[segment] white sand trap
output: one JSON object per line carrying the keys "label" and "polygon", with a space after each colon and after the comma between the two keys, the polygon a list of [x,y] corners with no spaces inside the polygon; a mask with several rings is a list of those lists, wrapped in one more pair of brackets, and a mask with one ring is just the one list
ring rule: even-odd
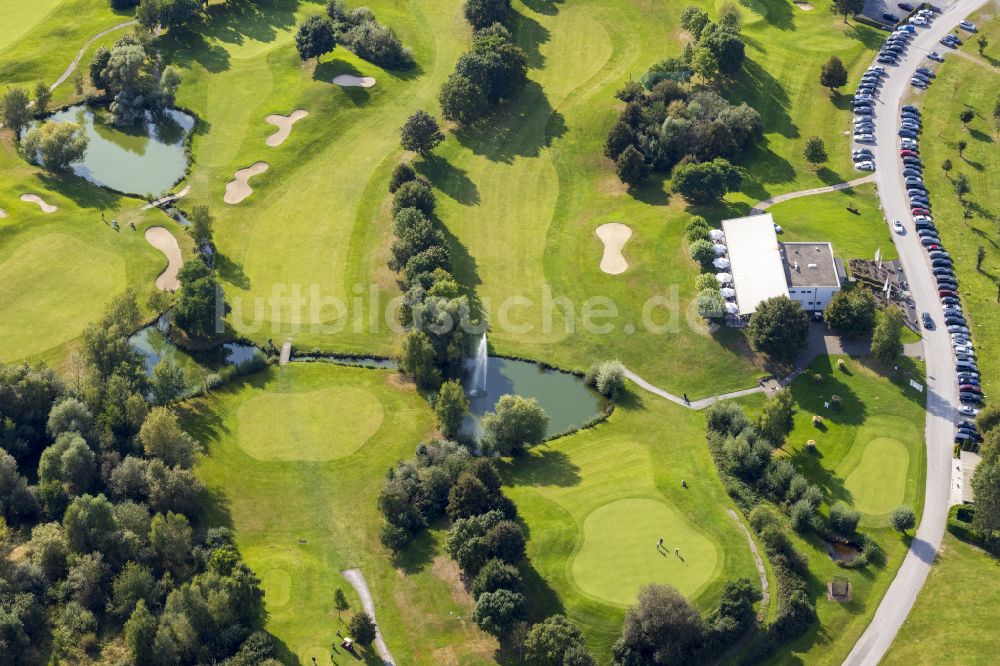
{"label": "white sand trap", "polygon": [[0,209],[0,218],[3,218],[7,217],[7,214],[5,210],[1,208]]}
{"label": "white sand trap", "polygon": [[37,204],[41,208],[42,212],[48,214],[58,210],[57,206],[48,204],[36,194],[25,194],[20,196],[20,200],[25,202]]}
{"label": "white sand trap", "polygon": [[805,11],[809,11],[814,9],[813,5],[807,2],[795,2],[794,4],[801,10]]}
{"label": "white sand trap", "polygon": [[308,111],[301,109],[296,109],[288,116],[276,114],[269,115],[265,118],[265,122],[277,126],[278,130],[266,139],[266,145],[273,147],[278,146],[284,142],[290,134],[292,127],[295,123],[308,115]]}
{"label": "white sand trap", "polygon": [[167,228],[157,226],[147,228],[144,235],[147,242],[165,255],[168,261],[167,267],[157,278],[155,282],[156,287],[163,291],[176,291],[180,286],[178,274],[183,262],[180,248],[176,239]]}
{"label": "white sand trap", "polygon": [[622,253],[622,249],[633,233],[631,228],[624,224],[618,223],[607,223],[598,227],[595,232],[604,245],[604,252],[599,266],[603,272],[614,275],[623,273],[629,266]]}
{"label": "white sand trap", "polygon": [[376,80],[371,77],[360,77],[344,74],[335,77],[334,76],[333,83],[343,87],[358,87],[369,88],[375,86]]}
{"label": "white sand trap", "polygon": [[253,190],[247,182],[253,176],[258,175],[264,172],[269,168],[269,164],[265,162],[259,161],[246,168],[238,170],[234,173],[234,179],[226,184],[226,188],[224,200],[227,204],[236,205],[252,194]]}

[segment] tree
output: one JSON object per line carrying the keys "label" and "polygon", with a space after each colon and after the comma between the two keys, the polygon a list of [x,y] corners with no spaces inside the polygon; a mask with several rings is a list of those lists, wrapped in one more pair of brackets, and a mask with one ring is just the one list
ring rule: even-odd
{"label": "tree", "polygon": [[890,522],[893,529],[901,532],[905,532],[915,527],[916,523],[916,515],[911,506],[902,505],[894,509],[890,516]]}
{"label": "tree", "polygon": [[446,437],[451,438],[457,435],[469,406],[464,390],[460,382],[456,380],[449,380],[442,385],[434,406],[438,427]]}
{"label": "tree", "polygon": [[488,454],[498,456],[507,456],[519,453],[526,447],[538,444],[545,436],[550,419],[535,399],[510,394],[501,396],[493,411],[486,414],[482,421],[483,434],[481,440],[481,445]]}
{"label": "tree", "polygon": [[418,110],[407,118],[401,130],[401,147],[405,150],[413,151],[425,156],[444,140],[444,136],[441,132],[437,120],[424,110]]}
{"label": "tree", "polygon": [[505,589],[517,592],[521,591],[522,579],[518,569],[513,565],[505,561],[494,558],[486,561],[473,580],[471,587],[472,597],[477,598],[483,594],[496,591],[500,589]]}
{"label": "tree", "polygon": [[156,597],[156,582],[147,566],[131,561],[126,563],[112,582],[111,599],[108,605],[108,610],[112,615],[122,619],[130,617],[139,603],[144,602],[147,607],[154,604]]}
{"label": "tree", "polygon": [[610,130],[604,146],[604,155],[610,159],[617,161],[620,155],[630,146],[634,146],[636,140],[636,136],[634,131],[626,122],[618,121]]}
{"label": "tree", "polygon": [[864,0],[834,0],[831,11],[844,17],[844,22],[847,22],[848,17],[862,13],[864,6]]}
{"label": "tree", "polygon": [[679,194],[692,203],[698,205],[709,204],[718,200],[728,191],[738,190],[745,173],[741,168],[734,166],[726,159],[717,158],[709,162],[691,162],[675,167],[672,176],[671,191]]}
{"label": "tree", "polygon": [[179,28],[193,21],[197,16],[202,4],[201,0],[158,0],[159,10],[159,24],[168,29]]}
{"label": "tree", "polygon": [[74,398],[66,398],[50,409],[46,426],[46,431],[51,437],[56,438],[63,433],[74,432],[85,436],[90,433],[93,417],[86,405]]}
{"label": "tree", "polygon": [[[740,70],[745,59],[745,45],[737,30],[727,29],[723,26],[719,26],[708,34],[703,34],[698,47],[695,51],[695,56],[702,47],[709,50],[715,58],[718,73],[729,76],[737,74]],[[700,69],[694,65],[694,58],[692,58],[692,65],[697,73]],[[738,16],[740,10],[736,10]],[[709,76],[709,80],[715,76]]]}
{"label": "tree", "polygon": [[36,85],[35,92],[35,110],[37,114],[43,114],[47,111],[48,104],[51,98],[51,92],[44,82],[40,82]]}
{"label": "tree", "polygon": [[645,179],[649,172],[648,166],[646,165],[644,156],[634,145],[628,144],[616,159],[616,173],[621,181],[630,187],[638,185],[641,181]]}
{"label": "tree", "polygon": [[402,184],[415,180],[417,176],[413,167],[405,163],[399,163],[394,169],[391,175],[389,187],[390,193],[395,193]]}
{"label": "tree", "polygon": [[942,163],[941,167],[946,173],[951,171],[953,167],[952,161],[946,158]]}
{"label": "tree", "polygon": [[192,207],[190,215],[190,225],[188,230],[197,248],[210,247],[213,245],[213,227],[214,219],[210,213],[208,207],[203,204]]}
{"label": "tree", "polygon": [[54,443],[43,451],[38,467],[40,480],[44,483],[54,481],[62,482],[74,493],[79,493],[88,489],[97,475],[96,457],[83,438],[76,432],[67,432],[59,435]]}
{"label": "tree", "polygon": [[55,522],[36,524],[31,531],[31,539],[28,544],[31,563],[39,568],[49,582],[54,583],[62,578],[66,571],[67,561],[69,553],[68,543],[62,526]]}
{"label": "tree", "polygon": [[56,171],[66,170],[71,163],[82,160],[88,145],[88,139],[81,126],[75,123],[69,122],[45,121],[40,125],[32,128],[26,133],[22,142],[23,151],[27,158],[49,170]]}
{"label": "tree", "polygon": [[981,272],[983,262],[986,256],[986,252],[984,246],[978,246],[977,251],[976,270]]}
{"label": "tree", "polygon": [[794,399],[790,391],[786,389],[781,389],[771,398],[765,404],[758,417],[757,424],[758,431],[774,446],[780,446],[793,427],[793,420],[794,410],[793,403]]}
{"label": "tree", "polygon": [[959,153],[960,157],[964,157],[963,154],[968,145],[967,141],[963,140],[959,140],[956,145]]}
{"label": "tree", "polygon": [[504,23],[508,17],[511,7],[510,0],[466,0],[464,8],[465,17],[474,30],[480,30],[496,23]]}
{"label": "tree", "polygon": [[985,50],[989,44],[989,40],[985,34],[980,34],[977,38],[976,43],[977,41],[978,52],[980,56],[983,56]]}
{"label": "tree", "polygon": [[682,12],[680,18],[681,28],[692,34],[696,41],[700,38],[702,31],[709,22],[709,16],[704,10],[694,5],[687,5]]}
{"label": "tree", "polygon": [[971,189],[970,183],[968,177],[964,174],[960,172],[952,184],[960,200],[964,197],[964,195],[969,193]]}
{"label": "tree", "polygon": [[580,647],[584,646],[583,635],[579,627],[562,615],[557,613],[532,626],[524,645],[526,662],[536,666],[563,666],[566,652],[573,647]]}
{"label": "tree", "polygon": [[725,315],[725,302],[717,285],[711,288],[699,290],[697,297],[697,309],[699,316],[708,319],[721,317]]}
{"label": "tree", "polygon": [[136,10],[135,18],[139,27],[148,33],[152,33],[160,24],[160,0],[141,0]]}
{"label": "tree", "polygon": [[183,369],[177,364],[172,363],[163,358],[154,368],[150,381],[150,387],[152,392],[154,404],[164,405],[174,401],[181,397],[187,388]]}
{"label": "tree", "polygon": [[160,459],[170,467],[181,467],[186,469],[193,466],[196,453],[200,447],[180,426],[175,414],[166,407],[156,407],[149,412],[140,429],[138,438],[147,456],[152,456]]}
{"label": "tree", "polygon": [[15,142],[19,141],[21,130],[27,125],[31,118],[30,101],[28,94],[21,87],[13,87],[6,90],[0,100],[0,116],[5,127],[10,128],[13,133]]}
{"label": "tree", "polygon": [[836,501],[830,508],[830,523],[834,530],[845,535],[853,534],[856,529],[861,516],[859,511],[851,507],[842,501]]}
{"label": "tree", "polygon": [[872,356],[885,365],[892,365],[896,363],[903,351],[903,345],[901,339],[903,320],[902,314],[898,309],[890,307],[883,310],[875,329],[872,337],[871,352]]}
{"label": "tree", "polygon": [[525,558],[526,541],[523,530],[518,524],[510,520],[504,520],[491,527],[483,536],[487,551],[489,557],[499,559],[514,565]]}
{"label": "tree", "polygon": [[453,521],[478,515],[485,513],[491,509],[493,504],[493,496],[480,479],[467,472],[462,472],[451,488],[448,497],[447,511],[449,518]]}
{"label": "tree", "polygon": [[693,260],[704,266],[709,266],[716,256],[714,245],[710,240],[700,239],[689,244],[689,254]]}
{"label": "tree", "polygon": [[500,589],[493,592],[483,593],[478,599],[472,616],[477,625],[485,631],[498,637],[506,633],[515,623],[525,616],[526,601],[522,593],[504,589]]}
{"label": "tree", "polygon": [[968,107],[966,107],[961,110],[959,114],[959,118],[963,125],[963,127],[967,129],[967,124],[974,119],[975,115],[974,110]]}
{"label": "tree", "polygon": [[480,119],[486,114],[488,102],[485,97],[481,88],[473,83],[468,77],[453,73],[443,85],[439,94],[439,101],[444,118],[455,122],[460,125],[469,125]]}
{"label": "tree", "polygon": [[761,302],[752,316],[747,331],[750,343],[754,350],[761,352],[780,362],[792,362],[805,347],[809,331],[809,317],[799,302],[784,296],[776,296]]}
{"label": "tree", "polygon": [[869,334],[876,325],[877,305],[873,294],[869,289],[861,287],[848,291],[837,291],[824,311],[824,319],[830,328],[844,335],[853,336],[861,336]]}
{"label": "tree", "polygon": [[296,47],[300,57],[304,61],[314,58],[318,64],[319,57],[334,50],[336,46],[336,36],[332,25],[325,17],[314,15],[309,17],[300,25],[295,37]]}
{"label": "tree", "polygon": [[695,49],[692,59],[691,66],[693,71],[702,78],[703,82],[707,83],[717,77],[720,71],[720,65],[718,59],[711,49],[704,46],[700,46]]}
{"label": "tree", "polygon": [[822,65],[819,79],[820,85],[828,88],[832,91],[847,84],[848,77],[848,73],[845,66],[838,56],[833,55]]}
{"label": "tree", "polygon": [[186,516],[168,511],[166,515],[159,513],[152,518],[150,529],[150,544],[154,552],[165,569],[177,577],[182,577],[189,568],[192,545],[192,529]]}
{"label": "tree", "polygon": [[616,360],[610,360],[593,364],[585,376],[585,383],[590,386],[609,399],[616,400],[625,390],[625,374],[626,370],[623,364]]}
{"label": "tree", "polygon": [[193,337],[210,338],[221,332],[222,323],[221,319],[228,307],[225,301],[223,290],[214,273],[199,255],[185,261],[178,273],[178,279],[181,285],[174,311],[174,323]]}
{"label": "tree", "polygon": [[81,554],[96,551],[104,552],[111,545],[116,527],[111,504],[103,494],[95,496],[85,494],[74,499],[65,512],[63,523],[67,538],[74,551]]}
{"label": "tree", "polygon": [[442,380],[440,372],[435,364],[436,353],[433,346],[427,334],[422,331],[411,331],[404,341],[403,351],[400,368],[402,372],[412,378],[420,388],[433,390],[440,386]]}
{"label": "tree", "polygon": [[827,161],[828,157],[823,140],[817,136],[812,136],[807,139],[803,153],[804,159],[815,167]]}
{"label": "tree", "polygon": [[348,634],[358,643],[362,645],[369,645],[376,639],[376,626],[374,620],[367,612],[361,611],[353,615],[348,624]]}
{"label": "tree", "polygon": [[154,642],[157,626],[156,620],[149,611],[144,600],[140,599],[125,625],[124,632],[125,645],[132,663],[137,665],[154,663]]}
{"label": "tree", "polygon": [[692,662],[704,635],[704,622],[697,610],[673,586],[652,584],[645,586],[640,590],[636,604],[628,608],[623,626],[621,639],[613,647],[613,663],[623,666],[634,664],[668,664]]}
{"label": "tree", "polygon": [[415,208],[428,217],[432,215],[436,206],[435,197],[429,183],[425,180],[419,178],[401,184],[397,189],[393,197],[392,212],[394,217],[398,215],[400,211],[406,208]]}
{"label": "tree", "polygon": [[335,591],[334,596],[334,603],[338,613],[338,620],[340,620],[342,612],[348,610],[350,606],[342,588],[338,587]]}

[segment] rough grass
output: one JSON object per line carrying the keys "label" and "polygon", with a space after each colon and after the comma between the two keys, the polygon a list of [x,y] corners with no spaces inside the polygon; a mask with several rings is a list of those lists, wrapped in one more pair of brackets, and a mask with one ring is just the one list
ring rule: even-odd
{"label": "rough grass", "polygon": [[[961,51],[974,57],[975,62],[948,52],[934,83],[924,94],[914,97],[922,109],[926,127],[921,145],[925,162],[927,186],[932,195],[936,222],[942,240],[954,259],[961,288],[962,303],[970,324],[983,377],[984,390],[988,395],[999,386],[1000,374],[1000,309],[997,304],[1000,275],[1000,247],[996,244],[1000,213],[995,194],[1000,188],[1000,131],[992,116],[1000,83],[1000,19],[985,14],[971,17],[991,41],[983,58],[978,55],[974,37],[967,37]],[[970,181],[971,193],[966,196],[973,217],[964,220],[961,206],[952,184],[959,174],[964,174]],[[975,117],[965,129],[958,117],[964,108],[974,109]],[[981,271],[976,271],[977,251],[980,246],[987,252]],[[955,167],[947,174],[940,168],[945,159],[950,159]],[[961,139],[969,144],[962,157],[958,156],[957,143]]]}
{"label": "rough grass", "polygon": [[[533,566],[542,577],[532,589],[532,616],[540,619],[554,612],[564,612],[583,627],[588,642],[601,663],[608,663],[610,646],[619,635],[625,605],[633,600],[636,589],[644,582],[668,582],[685,591],[704,612],[714,607],[725,581],[744,576],[759,584],[746,539],[726,510],[732,506],[716,476],[705,440],[702,416],[645,393],[630,394],[605,423],[544,445],[511,462],[503,471],[508,493],[516,502],[530,534],[528,550]],[[667,557],[656,554],[656,541],[663,537]],[[678,546],[684,561],[676,559],[673,548]]]}
{"label": "rough grass", "polygon": [[1000,623],[1000,608],[995,602],[1000,592],[1000,566],[996,560],[977,548],[965,543],[946,533],[935,564],[913,608],[882,663],[889,666],[921,664],[926,665],[948,663],[978,665],[994,664],[999,643],[995,632],[985,629]]}
{"label": "rough grass", "polygon": [[[295,664],[326,663],[338,629],[344,630],[333,604],[334,589],[343,588],[352,606],[343,621],[360,608],[358,597],[338,572],[349,567],[360,567],[375,598],[377,620],[399,664],[437,664],[444,653],[454,655],[451,663],[488,664],[496,644],[475,629],[470,618],[471,606],[459,579],[432,562],[437,532],[423,535],[396,567],[377,541],[379,518],[375,502],[386,470],[399,459],[410,457],[416,445],[431,431],[433,418],[428,406],[411,387],[398,385],[392,373],[324,364],[292,364],[279,369],[269,369],[211,395],[186,403],[185,423],[207,448],[196,471],[207,484],[213,499],[206,520],[235,528],[240,550],[264,582],[269,630],[279,639],[282,661]],[[360,448],[345,457],[327,461],[289,460],[259,460],[247,454],[246,409],[256,409],[261,398],[292,397],[316,401],[346,386],[377,400],[385,418]],[[273,419],[269,433],[289,427],[288,413],[271,411],[256,417]],[[335,657],[340,663],[347,655],[341,651]]]}

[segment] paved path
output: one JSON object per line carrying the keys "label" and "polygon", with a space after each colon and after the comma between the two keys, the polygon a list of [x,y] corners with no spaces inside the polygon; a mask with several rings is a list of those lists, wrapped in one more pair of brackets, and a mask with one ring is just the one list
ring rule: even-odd
{"label": "paved path", "polygon": [[280,352],[279,361],[279,365],[282,366],[289,364],[292,347],[292,340],[286,340],[282,345]]}
{"label": "paved path", "polygon": [[72,73],[76,69],[86,50],[90,45],[98,39],[106,35],[129,26],[136,24],[136,20],[130,20],[111,27],[103,31],[98,33],[86,41],[73,60],[67,68],[54,83],[49,86],[49,90],[52,91],[64,82]]}
{"label": "paved path", "polygon": [[360,569],[345,569],[341,574],[349,581],[361,599],[364,611],[376,622],[376,637],[373,645],[386,666],[394,666],[395,662],[384,640],[376,618],[373,599]]}
{"label": "paved path", "polygon": [[875,181],[875,174],[870,174],[850,181],[843,182],[832,185],[777,195],[761,201],[754,206],[751,211],[751,215],[762,213],[775,204],[785,201],[797,198],[833,192],[854,187],[858,185]]}
{"label": "paved path", "polygon": [[[925,501],[921,522],[908,552],[867,628],[844,663],[850,666],[875,666],[886,654],[913,605],[934,561],[944,533],[950,499],[953,426],[958,402],[953,359],[947,332],[941,327],[923,334],[927,376],[925,438],[927,453]],[[987,0],[958,0],[933,21],[929,28],[920,30],[897,67],[890,66],[876,110],[876,187],[886,219],[902,219],[909,233],[893,237],[918,310],[930,312],[940,320],[942,311],[926,255],[913,229],[897,151],[898,112],[903,99],[910,91],[909,80],[927,52],[938,49],[947,53],[937,42],[963,18],[985,4]]]}
{"label": "paved path", "polygon": [[713,396],[685,403],[683,397],[672,394],[648,382],[630,370],[626,368],[625,373],[626,377],[645,390],[668,400],[676,404],[696,410],[704,409],[716,401],[730,399],[765,391],[764,387],[759,386]]}
{"label": "paved path", "polygon": [[173,202],[189,194],[190,190],[190,186],[188,185],[175,194],[168,195],[152,202],[150,202],[142,206],[141,210],[147,210],[161,206],[164,204]]}

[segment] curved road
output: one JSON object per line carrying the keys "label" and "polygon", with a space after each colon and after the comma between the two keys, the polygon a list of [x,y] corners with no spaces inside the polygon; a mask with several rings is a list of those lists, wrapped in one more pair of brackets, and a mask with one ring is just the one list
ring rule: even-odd
{"label": "curved road", "polygon": [[[844,662],[849,666],[877,664],[888,650],[922,588],[941,543],[946,524],[950,495],[951,465],[956,407],[959,403],[954,362],[949,337],[943,325],[924,333],[924,356],[927,370],[926,423],[927,468],[925,500],[921,522],[904,560],[868,627]],[[950,57],[951,50],[939,44],[939,39],[956,27],[959,21],[985,4],[989,0],[958,0],[935,18],[930,27],[920,29],[897,67],[889,66],[876,111],[876,185],[883,210],[887,218],[901,220],[906,228],[905,235],[893,235],[918,311],[930,313],[937,323],[943,322],[943,312],[926,255],[916,236],[901,174],[897,135],[901,102],[911,88],[909,81],[916,67],[925,62],[926,52],[936,50]]]}

